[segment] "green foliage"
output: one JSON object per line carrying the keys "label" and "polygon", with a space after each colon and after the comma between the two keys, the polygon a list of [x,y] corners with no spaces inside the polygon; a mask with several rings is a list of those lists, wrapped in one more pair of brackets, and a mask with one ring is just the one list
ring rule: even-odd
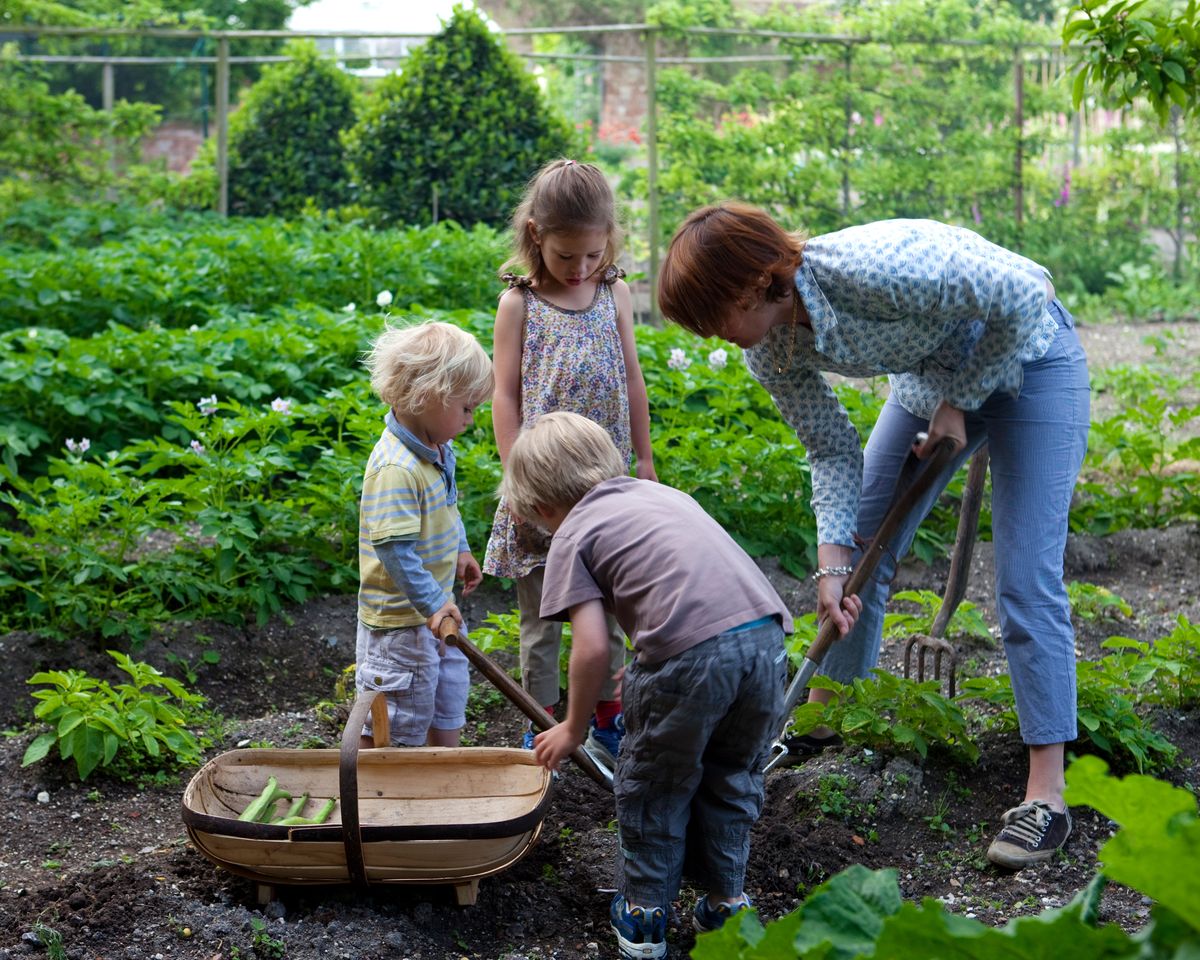
{"label": "green foliage", "polygon": [[[911,603],[919,607],[919,612],[898,611],[886,613],[884,620],[884,637],[891,639],[903,638],[916,634],[931,634],[933,625],[942,607],[942,598],[934,592],[926,590],[896,592],[890,600]],[[963,636],[991,643],[993,639],[985,621],[975,605],[969,601],[961,601],[946,627],[946,637]]]}
{"label": "green foliage", "polygon": [[957,761],[972,763],[978,758],[979,748],[970,737],[964,714],[956,702],[939,694],[937,681],[918,682],[895,676],[883,670],[873,670],[871,678],[856,678],[849,684],[841,684],[827,677],[815,677],[810,687],[832,691],[834,699],[827,705],[806,703],[796,711],[795,732],[805,733],[822,724],[832,727],[848,741],[892,754],[915,754],[925,758],[931,746],[943,749]]}
{"label": "green foliage", "polygon": [[1154,644],[1154,655],[1161,661],[1161,670],[1157,678],[1164,701],[1173,703],[1180,708],[1193,705],[1200,701],[1200,625],[1191,623],[1187,617],[1181,614],[1177,617],[1175,630]]}
{"label": "green foliage", "polygon": [[340,136],[354,124],[357,93],[357,82],[330,60],[321,56],[312,42],[294,42],[283,51],[293,60],[267,68],[260,79],[246,94],[242,105],[229,122],[229,204],[231,213],[250,216],[296,216],[310,201],[321,209],[336,207],[350,200],[349,177]]}
{"label": "green foliage", "polygon": [[[1140,775],[1114,781],[1100,760],[1088,756],[1073,763],[1066,773],[1068,803],[1090,805],[1120,825],[1120,831],[1101,849],[1102,872],[1065,907],[1011,920],[1000,928],[948,911],[940,901],[928,897],[919,904],[902,900],[894,870],[871,871],[856,864],[817,887],[796,911],[764,926],[754,910],[738,913],[717,931],[700,935],[690,956],[695,960],[849,960],[876,957],[900,960],[968,956],[978,960],[1034,960],[1051,956],[1105,957],[1109,960],[1156,960],[1189,956],[1200,948],[1200,883],[1193,865],[1200,852],[1200,825],[1194,796],[1185,791]],[[1097,925],[1098,907],[1107,877],[1157,901],[1143,930],[1130,935],[1114,924]]]}
{"label": "green foliage", "polygon": [[1187,7],[1164,10],[1147,5],[1146,0],[1085,0],[1070,8],[1061,34],[1065,48],[1074,42],[1082,44],[1072,88],[1073,104],[1077,110],[1091,85],[1099,85],[1102,95],[1128,104],[1140,96],[1149,100],[1161,124],[1166,124],[1172,107],[1190,115],[1200,103],[1200,33],[1197,0],[1188,0]]}
{"label": "green foliage", "polygon": [[1073,616],[1085,621],[1109,619],[1116,615],[1124,617],[1132,617],[1133,613],[1132,607],[1122,598],[1106,588],[1093,584],[1077,581],[1072,581],[1067,584],[1068,597]]}
{"label": "green foliage", "polygon": [[10,46],[0,47],[0,174],[0,210],[31,195],[46,194],[60,202],[101,199],[103,192],[117,182],[117,165],[131,163],[138,142],[158,120],[158,107],[119,100],[110,113],[92,109],[77,92],[53,94],[39,69],[12,60]]}
{"label": "green foliage", "polygon": [[474,12],[458,7],[444,31],[413,51],[400,74],[385,79],[368,102],[356,126],[347,135],[348,155],[359,179],[362,201],[379,223],[428,223],[433,219],[453,219],[466,226],[478,223],[501,225],[507,221],[525,183],[541,164],[573,150],[572,134],[565,120],[548,109],[532,76]]}
{"label": "green foliage", "polygon": [[35,717],[54,729],[36,736],[27,749],[21,765],[26,766],[45,758],[57,742],[62,761],[74,760],[80,780],[84,780],[99,766],[106,767],[118,760],[126,774],[170,763],[193,765],[200,761],[201,745],[187,727],[197,721],[197,709],[205,698],[186,689],[182,683],[164,675],[145,662],[134,661],[120,652],[109,650],[110,655],[131,680],[114,685],[78,670],[39,672],[26,682],[49,687],[32,693],[39,702],[34,711]]}

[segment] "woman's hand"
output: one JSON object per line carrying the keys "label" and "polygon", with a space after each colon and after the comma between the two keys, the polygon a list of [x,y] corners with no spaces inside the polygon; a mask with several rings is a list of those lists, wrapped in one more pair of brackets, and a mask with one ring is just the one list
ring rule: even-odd
{"label": "woman's hand", "polygon": [[[849,575],[826,575],[817,580],[817,616],[819,624],[830,617],[843,637],[855,625],[862,608],[862,603],[857,595],[844,596],[844,587]],[[845,545],[827,543],[818,545],[818,566],[823,568],[848,567],[852,564],[853,548]]]}
{"label": "woman's hand", "polygon": [[817,614],[819,624],[827,618],[832,619],[842,637],[846,635],[853,627],[862,611],[862,601],[857,594],[847,596],[843,594],[844,586],[849,577],[830,575],[821,578],[818,582],[818,603]]}
{"label": "woman's hand", "polygon": [[935,410],[924,442],[914,447],[914,451],[919,459],[927,458],[943,438],[949,437],[953,439],[956,450],[962,450],[966,445],[965,417],[962,410],[951,405],[943,400]]}
{"label": "woman's hand", "polygon": [[464,597],[469,594],[482,582],[482,572],[478,563],[469,551],[465,551],[458,554],[456,562],[456,579],[462,582],[463,586],[462,593]]}

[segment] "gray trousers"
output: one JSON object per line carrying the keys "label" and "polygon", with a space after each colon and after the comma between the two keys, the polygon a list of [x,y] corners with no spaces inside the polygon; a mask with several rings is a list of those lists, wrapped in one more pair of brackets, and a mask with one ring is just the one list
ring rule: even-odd
{"label": "gray trousers", "polygon": [[626,731],[615,772],[614,789],[620,837],[620,890],[631,904],[669,909],[685,871],[707,891],[727,898],[742,893],[752,827],[760,815],[764,797],[763,770],[772,739],[780,730],[787,671],[782,629],[774,619],[765,625],[723,633],[664,661],[649,665],[631,662],[624,676],[623,703]]}
{"label": "gray trousers", "polygon": [[[559,676],[559,664],[563,623],[541,619],[539,615],[544,579],[544,567],[537,567],[527,575],[516,580],[520,627],[519,654],[522,686],[543,706],[549,707],[558,703],[560,695]],[[601,691],[600,700],[613,700],[618,686],[612,678],[625,664],[625,635],[613,617],[606,615],[610,641],[610,657],[608,678]]]}

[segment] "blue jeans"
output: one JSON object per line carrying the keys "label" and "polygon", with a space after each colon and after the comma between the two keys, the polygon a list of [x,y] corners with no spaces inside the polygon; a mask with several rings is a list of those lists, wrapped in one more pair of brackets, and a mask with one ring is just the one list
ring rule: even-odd
{"label": "blue jeans", "polygon": [[763,807],[763,772],[771,740],[780,731],[787,666],[782,629],[774,617],[766,624],[724,632],[661,662],[645,665],[635,661],[626,668],[622,691],[626,731],[614,778],[621,866],[620,891],[630,903],[668,908],[677,894],[685,868],[705,891],[732,897],[741,893],[749,854],[750,832]]}
{"label": "blue jeans", "polygon": [[[1017,397],[998,392],[987,399],[980,409],[966,414],[967,445],[902,524],[882,558],[871,583],[862,590],[863,611],[853,630],[830,648],[821,672],[841,682],[865,675],[878,661],[885,607],[898,559],[908,551],[916,530],[960,465],[985,442],[989,446],[992,483],[992,535],[994,547],[996,604],[1023,741],[1032,746],[1072,741],[1077,736],[1074,638],[1062,569],[1071,498],[1086,449],[1090,417],[1090,393],[1086,360],[1070,315],[1056,299],[1048,308],[1058,322],[1057,337],[1043,358],[1024,365],[1024,382]],[[868,541],[883,519],[914,435],[928,425],[889,398],[865,446],[863,487],[858,520],[859,534]]]}

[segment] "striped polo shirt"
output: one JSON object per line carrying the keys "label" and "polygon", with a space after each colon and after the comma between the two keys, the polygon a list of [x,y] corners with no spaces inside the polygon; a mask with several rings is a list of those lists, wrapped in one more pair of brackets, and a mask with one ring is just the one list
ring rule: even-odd
{"label": "striped polo shirt", "polygon": [[360,579],[358,614],[361,623],[380,630],[424,624],[427,618],[399,591],[376,554],[375,545],[394,540],[412,540],[424,569],[442,590],[446,600],[451,598],[462,533],[454,476],[455,457],[450,443],[434,451],[418,441],[388,413],[385,427],[368,460],[364,475],[360,509],[359,551]]}

